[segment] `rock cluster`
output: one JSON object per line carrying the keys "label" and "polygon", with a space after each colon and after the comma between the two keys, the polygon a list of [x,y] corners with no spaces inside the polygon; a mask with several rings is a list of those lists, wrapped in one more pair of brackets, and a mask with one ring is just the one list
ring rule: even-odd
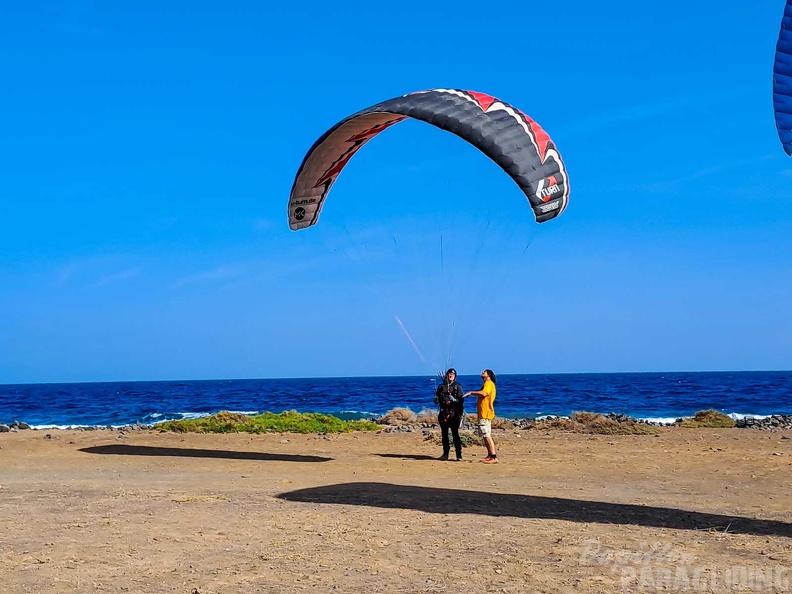
{"label": "rock cluster", "polygon": [[763,418],[747,417],[741,418],[736,420],[736,427],[743,428],[765,430],[788,430],[792,429],[792,415],[772,415]]}
{"label": "rock cluster", "polygon": [[[736,420],[736,427],[763,430],[792,430],[792,415],[772,415],[764,418],[747,417]],[[422,429],[435,429],[439,427],[438,423],[428,422],[407,422],[400,424],[392,424],[387,420],[381,417],[369,419],[385,426],[382,431],[387,433],[400,432],[413,432]],[[602,416],[612,421],[628,424],[641,424],[660,427],[673,427],[678,426],[684,421],[683,417],[670,422],[653,421],[635,418],[627,415],[611,412]],[[539,419],[533,418],[497,419],[492,429],[497,429],[500,424],[507,420],[515,429],[522,430],[532,429],[540,422],[569,418],[549,415]],[[461,429],[468,430],[475,430],[475,425],[467,417],[462,422]]]}
{"label": "rock cluster", "polygon": [[27,430],[32,428],[27,423],[21,422],[15,420],[10,426],[4,424],[0,424],[0,433],[22,430]]}
{"label": "rock cluster", "polygon": [[411,432],[416,432],[416,426],[411,424],[405,424],[403,425],[389,425],[384,427],[381,431],[383,433],[388,433]]}
{"label": "rock cluster", "polygon": [[[642,419],[631,417],[625,414],[610,413],[601,415],[608,419],[619,423],[634,424],[640,424],[656,426],[673,426],[675,423],[667,423]],[[551,415],[547,415],[539,419],[533,418],[511,419],[515,427],[521,429],[530,429],[538,423],[558,419],[570,418]]]}
{"label": "rock cluster", "polygon": [[[101,431],[108,430],[126,432],[137,430],[146,430],[153,429],[155,425],[149,425],[138,423],[134,425],[127,425],[118,427],[108,426],[73,426],[65,427],[65,429],[80,431]],[[14,421],[10,426],[0,423],[0,433],[11,432],[15,432],[21,430],[30,430],[37,431],[37,428],[32,428],[29,424],[22,422]],[[49,432],[53,429],[47,429]]]}

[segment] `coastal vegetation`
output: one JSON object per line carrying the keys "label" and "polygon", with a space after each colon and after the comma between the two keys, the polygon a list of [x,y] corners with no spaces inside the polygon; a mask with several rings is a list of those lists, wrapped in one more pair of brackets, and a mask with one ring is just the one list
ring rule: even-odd
{"label": "coastal vegetation", "polygon": [[692,418],[684,418],[678,423],[680,427],[691,428],[731,428],[736,426],[736,421],[728,415],[712,409],[696,412]]}
{"label": "coastal vegetation", "polygon": [[299,413],[295,411],[287,411],[277,414],[269,412],[252,416],[224,411],[216,414],[199,418],[167,421],[157,425],[161,431],[211,433],[238,433],[242,432],[255,433],[282,433],[286,432],[312,434],[345,433],[355,431],[375,431],[382,428],[376,423],[364,420],[345,421],[330,415],[315,413]]}
{"label": "coastal vegetation", "polygon": [[[431,427],[437,424],[436,412],[426,410],[416,413],[407,408],[395,408],[376,420],[343,420],[328,414],[287,411],[278,414],[269,412],[253,415],[223,411],[206,417],[168,421],[155,426],[162,431],[212,433],[240,433],[283,433],[288,432],[312,434],[345,433],[355,431],[378,431],[388,426],[394,427],[415,426]],[[563,431],[578,433],[614,435],[655,435],[661,432],[661,427],[622,415],[606,415],[584,411],[574,413],[569,417],[550,417],[539,419],[516,419],[496,418],[493,422],[493,430],[518,430]],[[670,427],[693,428],[735,428],[735,420],[720,412],[711,409],[697,412],[693,417],[679,419]],[[464,445],[478,445],[479,437],[472,432],[476,424],[476,415],[467,414],[462,424]]]}
{"label": "coastal vegetation", "polygon": [[[658,435],[665,427],[698,428],[731,428],[736,426],[735,420],[719,411],[710,409],[697,412],[693,417],[680,418],[676,422],[664,424],[644,421],[624,415],[595,413],[583,411],[574,413],[568,417],[554,417],[519,419],[497,418],[492,423],[493,430],[558,431],[592,434],[615,435]],[[395,408],[376,420],[379,424],[389,426],[417,425],[428,426],[436,425],[437,412],[426,410],[416,413],[406,408]],[[463,421],[462,429],[474,430],[476,423],[476,415],[468,414]],[[475,440],[476,435],[466,437]]]}
{"label": "coastal vegetation", "polygon": [[568,418],[557,417],[545,419],[537,422],[533,428],[540,430],[561,430],[580,433],[615,435],[655,435],[661,432],[659,428],[649,424],[641,423],[631,419],[626,421],[619,421],[598,413],[582,412],[575,412]]}
{"label": "coastal vegetation", "polygon": [[[576,412],[569,417],[550,417],[543,419],[512,419],[496,417],[492,423],[493,430],[541,430],[545,431],[556,430],[583,433],[617,435],[654,435],[660,433],[660,428],[628,417],[618,420],[598,413]],[[437,412],[425,410],[417,414],[406,408],[395,408],[376,420],[378,424],[391,426],[416,425],[430,426],[437,424]],[[465,430],[474,430],[477,420],[475,414],[467,414],[463,422],[461,436],[463,440],[479,445],[483,443],[477,435],[465,433]]]}

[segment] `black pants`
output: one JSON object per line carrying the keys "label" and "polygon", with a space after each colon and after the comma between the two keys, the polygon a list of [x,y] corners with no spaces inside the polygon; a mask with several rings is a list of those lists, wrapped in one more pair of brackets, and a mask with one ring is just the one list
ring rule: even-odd
{"label": "black pants", "polygon": [[438,419],[441,431],[443,451],[445,455],[450,452],[449,430],[450,429],[456,453],[461,456],[462,448],[461,440],[459,434],[459,430],[461,422],[461,415],[454,414],[445,423],[442,419],[442,414]]}

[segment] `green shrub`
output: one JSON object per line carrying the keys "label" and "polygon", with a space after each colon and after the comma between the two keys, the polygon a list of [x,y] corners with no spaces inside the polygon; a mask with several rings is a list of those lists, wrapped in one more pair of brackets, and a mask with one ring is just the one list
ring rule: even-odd
{"label": "green shrub", "polygon": [[356,431],[375,431],[382,428],[375,423],[363,420],[353,421],[344,421],[333,416],[319,413],[299,413],[295,411],[285,411],[279,414],[268,412],[258,415],[252,416],[224,411],[203,418],[167,421],[156,425],[160,430],[184,433],[188,432],[209,433],[264,433],[268,432],[281,433],[288,432],[310,434],[341,433]]}

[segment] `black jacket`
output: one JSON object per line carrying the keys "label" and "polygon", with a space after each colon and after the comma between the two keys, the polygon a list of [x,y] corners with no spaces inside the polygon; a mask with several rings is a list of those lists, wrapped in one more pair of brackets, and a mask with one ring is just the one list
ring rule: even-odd
{"label": "black jacket", "polygon": [[449,384],[446,379],[438,386],[434,402],[439,405],[441,411],[453,411],[453,414],[458,415],[464,414],[464,402],[462,386],[458,382],[454,381]]}

